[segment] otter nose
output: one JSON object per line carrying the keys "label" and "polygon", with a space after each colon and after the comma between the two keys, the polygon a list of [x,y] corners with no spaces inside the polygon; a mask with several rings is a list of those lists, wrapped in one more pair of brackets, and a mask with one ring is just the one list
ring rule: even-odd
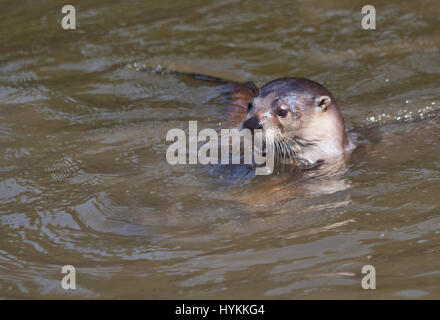
{"label": "otter nose", "polygon": [[246,128],[247,128],[253,131],[255,129],[262,129],[262,127],[260,121],[257,116],[254,116],[248,119],[243,123],[243,127]]}

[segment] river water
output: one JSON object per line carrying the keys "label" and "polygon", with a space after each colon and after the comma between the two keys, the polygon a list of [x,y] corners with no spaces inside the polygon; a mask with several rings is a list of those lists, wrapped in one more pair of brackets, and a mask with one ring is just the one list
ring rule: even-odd
{"label": "river water", "polygon": [[[166,133],[173,128],[187,129],[189,120],[197,120],[200,126],[218,129],[224,119],[224,96],[221,85],[172,75],[136,71],[135,64],[162,65],[234,79],[251,79],[260,85],[278,77],[303,76],[322,83],[333,92],[341,108],[348,128],[416,117],[440,106],[440,7],[437,0],[369,2],[377,8],[376,30],[361,29],[363,1],[214,1],[208,0],[153,1],[75,0],[77,30],[61,29],[62,0],[0,1],[0,298],[190,298],[259,298],[263,299],[356,298],[367,299],[440,298],[440,119],[380,126],[369,132],[370,141],[354,151],[344,170],[330,177],[284,172],[265,177],[254,177],[242,166],[168,165],[165,156],[167,148]],[[76,290],[63,290],[61,267],[72,264],[76,269]],[[373,265],[376,271],[376,290],[362,290],[362,266]]]}

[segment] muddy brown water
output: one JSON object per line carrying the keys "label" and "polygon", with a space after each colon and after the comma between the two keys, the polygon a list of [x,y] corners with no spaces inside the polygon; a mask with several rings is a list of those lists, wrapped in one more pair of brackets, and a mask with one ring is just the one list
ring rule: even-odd
{"label": "muddy brown water", "polygon": [[[374,131],[379,138],[355,151],[344,170],[330,177],[277,175],[254,178],[244,166],[208,167],[197,165],[170,166],[166,161],[166,132],[172,128],[188,128],[188,120],[197,120],[201,126],[217,129],[225,114],[221,86],[176,76],[137,72],[132,65],[145,62],[167,64],[199,72],[255,80],[259,85],[281,76],[302,76],[321,82],[335,94],[349,127],[415,116],[440,106],[440,7],[437,0],[371,2],[377,9],[377,30],[361,30],[361,1],[196,1],[76,1],[77,30],[62,30],[60,25],[62,1],[18,1],[0,0],[0,298],[236,298],[290,299],[301,298],[440,298],[440,120],[383,126]],[[61,266],[74,265],[77,271],[77,289],[67,291],[61,288]],[[362,265],[374,265],[377,275],[375,292],[361,289]]]}

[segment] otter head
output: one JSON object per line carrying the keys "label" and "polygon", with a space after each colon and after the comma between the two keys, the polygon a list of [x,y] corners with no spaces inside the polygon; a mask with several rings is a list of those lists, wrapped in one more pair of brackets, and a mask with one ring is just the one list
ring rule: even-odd
{"label": "otter head", "polygon": [[266,138],[265,143],[272,146],[278,159],[301,163],[314,163],[341,155],[347,143],[347,135],[345,131],[344,121],[333,96],[325,87],[311,80],[300,78],[283,78],[269,82],[258,91],[249,101],[246,115],[240,126],[251,130],[262,129]]}

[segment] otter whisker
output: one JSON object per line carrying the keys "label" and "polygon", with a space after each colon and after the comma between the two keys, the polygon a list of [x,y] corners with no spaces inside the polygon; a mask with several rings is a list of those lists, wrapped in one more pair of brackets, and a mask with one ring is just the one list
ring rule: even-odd
{"label": "otter whisker", "polygon": [[294,134],[292,139],[289,135],[286,135],[282,137],[278,137],[275,139],[277,147],[277,156],[284,162],[295,160],[300,160],[298,155],[302,153],[306,149],[314,146],[315,145],[314,141],[306,140],[299,137]]}

